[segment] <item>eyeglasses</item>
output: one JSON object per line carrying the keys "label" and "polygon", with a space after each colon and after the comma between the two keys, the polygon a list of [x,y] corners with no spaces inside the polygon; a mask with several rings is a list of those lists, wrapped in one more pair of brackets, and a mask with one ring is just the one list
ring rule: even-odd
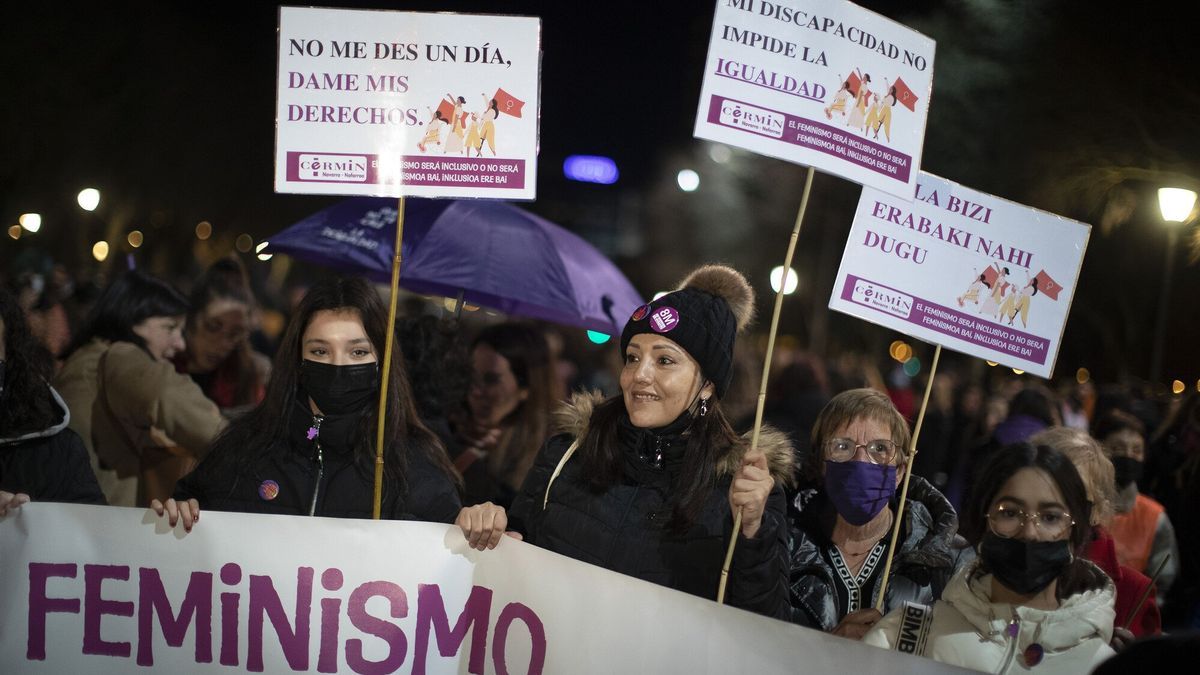
{"label": "eyeglasses", "polygon": [[1014,537],[1024,529],[1031,520],[1039,532],[1053,540],[1060,538],[1068,532],[1075,522],[1067,512],[1057,509],[1052,509],[1027,513],[1020,509],[1003,505],[997,505],[988,512],[987,517],[993,532],[1001,537],[1008,538]]}
{"label": "eyeglasses", "polygon": [[854,457],[860,447],[865,448],[869,459],[875,464],[889,464],[895,456],[898,448],[896,443],[887,439],[876,439],[864,444],[858,444],[847,438],[835,438],[826,442],[824,446],[827,460],[835,462],[843,462],[848,461]]}

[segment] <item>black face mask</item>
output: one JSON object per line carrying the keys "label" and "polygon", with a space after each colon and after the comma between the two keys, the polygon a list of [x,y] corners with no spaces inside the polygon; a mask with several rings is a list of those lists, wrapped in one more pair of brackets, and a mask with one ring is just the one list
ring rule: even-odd
{"label": "black face mask", "polygon": [[998,581],[1007,588],[1021,595],[1029,595],[1039,592],[1056,579],[1073,560],[1069,540],[1048,542],[1030,541],[1013,538],[1003,538],[988,530],[983,537],[979,553],[983,562]]}
{"label": "black face mask", "polygon": [[377,396],[379,389],[379,375],[377,363],[341,366],[322,363],[305,359],[301,362],[299,378],[304,391],[325,415],[340,415],[361,411],[368,407]]}
{"label": "black face mask", "polygon": [[1118,489],[1123,489],[1132,483],[1141,480],[1143,473],[1143,462],[1127,456],[1112,457],[1112,463],[1114,467],[1115,477],[1115,482]]}

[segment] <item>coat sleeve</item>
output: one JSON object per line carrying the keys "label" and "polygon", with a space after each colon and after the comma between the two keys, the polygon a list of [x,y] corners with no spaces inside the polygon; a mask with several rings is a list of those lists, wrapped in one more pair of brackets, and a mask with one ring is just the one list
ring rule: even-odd
{"label": "coat sleeve", "polygon": [[[788,580],[788,531],[786,517],[786,500],[782,485],[777,484],[769,496],[761,527],[755,538],[749,540],[739,532],[731,566],[727,592],[730,605],[783,620],[791,620]],[[732,522],[727,529],[732,529]]]}
{"label": "coat sleeve", "polygon": [[417,520],[453,524],[462,508],[459,492],[452,479],[423,453],[416,450],[410,450],[408,454],[407,497],[402,509],[411,514]]}
{"label": "coat sleeve", "polygon": [[[573,439],[567,435],[558,435],[547,440],[537,456],[512,504],[509,514],[509,530],[520,532],[528,543],[536,544],[538,527],[541,521],[544,500],[551,476]],[[580,461],[578,457],[571,461]]]}
{"label": "coat sleeve", "polygon": [[107,501],[98,483],[85,447],[80,436],[70,429],[64,429],[56,435],[54,442],[55,452],[51,463],[59,468],[56,473],[62,479],[45,494],[40,496],[41,500],[59,502],[106,505]]}
{"label": "coat sleeve", "polygon": [[861,641],[864,644],[885,649],[893,649],[903,613],[903,607],[891,611],[873,626],[863,637]]}
{"label": "coat sleeve", "polygon": [[1167,555],[1171,556],[1164,566],[1156,582],[1160,596],[1165,597],[1178,576],[1180,555],[1173,527],[1166,513],[1159,514],[1146,568],[1142,573],[1149,574],[1154,571]]}
{"label": "coat sleeve", "polygon": [[193,456],[203,456],[212,440],[226,425],[216,406],[188,376],[176,372],[171,364],[156,361],[137,346],[129,343],[115,343],[106,354],[99,375],[104,381],[105,402],[114,415],[124,423],[140,430],[158,429]]}

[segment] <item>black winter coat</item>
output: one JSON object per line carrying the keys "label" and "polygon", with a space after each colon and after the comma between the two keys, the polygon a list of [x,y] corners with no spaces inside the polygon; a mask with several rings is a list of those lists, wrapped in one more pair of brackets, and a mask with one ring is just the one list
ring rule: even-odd
{"label": "black winter coat", "polygon": [[105,505],[106,501],[90,465],[86,448],[81,438],[68,427],[71,415],[58,393],[50,388],[50,394],[60,411],[60,419],[46,428],[32,431],[0,430],[0,491],[28,494],[33,501],[62,502]]}
{"label": "black winter coat", "polygon": [[[307,437],[312,417],[293,410],[286,438],[277,440],[268,450],[246,464],[220,455],[221,449],[214,449],[195,470],[176,483],[175,500],[198,499],[202,510],[296,515],[309,515],[316,496],[314,516],[370,519],[373,515],[374,469],[355,462],[353,454],[330,442],[323,443],[319,459],[315,442]],[[462,507],[457,488],[451,478],[420,452],[410,450],[407,454],[406,485],[402,494],[385,479],[380,516],[385,519],[453,523]],[[338,422],[334,418],[326,418],[323,430]]]}
{"label": "black winter coat", "polygon": [[[510,511],[510,528],[522,532],[527,542],[570,557],[657,584],[715,600],[721,569],[733,525],[728,495],[733,469],[740,465],[740,456],[722,458],[717,481],[697,520],[684,535],[666,529],[672,514],[673,475],[668,466],[656,468],[644,459],[636,446],[661,440],[646,430],[621,433],[625,469],[618,483],[597,494],[582,478],[582,458],[570,458],[550,488],[548,504],[542,509],[551,475],[573,440],[586,434],[596,397],[579,396],[568,410],[566,426],[571,432],[551,437],[542,449]],[[727,588],[727,604],[785,620],[788,615],[786,580],[787,556],[786,503],[782,486],[783,477],[790,476],[792,451],[783,434],[766,430],[759,439],[777,482],[769,498],[760,530],[753,540],[739,534]],[[677,435],[660,439],[681,452],[683,441]]]}
{"label": "black winter coat", "polygon": [[[949,501],[925,479],[913,474],[910,483],[901,536],[903,541],[895,555],[885,597],[884,615],[908,601],[929,604],[937,600],[956,567],[952,545],[958,526],[957,515]],[[844,605],[834,585],[840,583],[839,572],[830,562],[830,550],[835,546],[829,539],[837,513],[826,496],[817,489],[805,489],[798,493],[790,510],[791,548],[790,590],[793,622],[829,632],[850,612]],[[875,562],[877,572],[868,587],[861,589],[860,609],[872,608],[876,603],[887,552]],[[898,493],[889,506],[894,512],[898,505]],[[890,530],[882,543],[886,546],[890,541]],[[872,564],[870,556],[864,566]]]}

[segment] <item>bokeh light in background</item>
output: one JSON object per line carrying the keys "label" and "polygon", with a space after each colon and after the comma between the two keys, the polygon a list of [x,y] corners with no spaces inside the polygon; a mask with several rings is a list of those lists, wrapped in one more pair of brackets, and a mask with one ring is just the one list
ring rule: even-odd
{"label": "bokeh light in background", "polygon": [[1017,375],[1023,375],[1025,371],[1020,369],[1014,368],[1012,368],[1012,372]]}
{"label": "bokeh light in background", "polygon": [[588,330],[587,335],[588,339],[593,343],[598,344],[603,344],[607,342],[611,339],[610,335],[596,331]]}
{"label": "bokeh light in background", "polygon": [[1186,387],[1184,383],[1180,380],[1174,380],[1172,383],[1172,392],[1175,394],[1181,394],[1185,391]]}
{"label": "bokeh light in background", "polygon": [[212,234],[212,225],[207,221],[203,221],[198,223],[195,229],[195,234],[198,239],[203,241],[209,239]]}
{"label": "bokeh light in background", "polygon": [[138,248],[142,245],[144,238],[142,232],[138,230],[134,230],[127,235],[127,240],[130,246],[134,248]]}
{"label": "bokeh light in background", "polygon": [[269,241],[262,241],[255,248],[258,260],[266,262],[270,260],[273,256],[273,254],[263,252],[265,248],[269,245]]}
{"label": "bokeh light in background", "polygon": [[1084,367],[1080,367],[1077,371],[1076,375],[1076,379],[1077,383],[1082,384],[1087,383],[1090,379],[1090,373],[1088,369]]}
{"label": "bokeh light in background", "polygon": [[903,364],[913,357],[913,351],[910,345],[901,340],[896,340],[891,343],[889,350],[889,355],[895,360]]}
{"label": "bokeh light in background", "polygon": [[254,244],[253,242],[253,238],[248,234],[243,233],[236,238],[235,246],[239,252],[246,253],[250,251]]}
{"label": "bokeh light in background", "polygon": [[986,364],[990,367],[996,367],[999,363],[991,361],[986,361]]}
{"label": "bokeh light in background", "polygon": [[[784,295],[789,295],[794,293],[797,289],[799,281],[798,275],[795,270],[789,267],[787,271],[786,285],[783,291]],[[770,285],[774,292],[778,293],[784,274],[784,270],[783,266],[776,266],[770,273]]]}
{"label": "bokeh light in background", "polygon": [[42,223],[41,215],[37,213],[25,213],[20,216],[18,221],[24,229],[32,233],[38,232]]}
{"label": "bokeh light in background", "polygon": [[677,182],[681,190],[685,192],[692,192],[698,189],[700,182],[700,177],[694,170],[688,169],[683,169],[677,175]]}
{"label": "bokeh light in background", "polygon": [[11,238],[15,240],[21,238],[22,228],[20,225],[13,225],[8,228],[8,234]]}
{"label": "bokeh light in background", "polygon": [[915,356],[906,360],[903,365],[903,372],[910,377],[914,377],[921,371],[921,361]]}
{"label": "bokeh light in background", "polygon": [[563,168],[564,176],[573,181],[594,183],[607,185],[615,183],[619,177],[619,171],[615,162],[609,157],[585,155],[570,155],[564,161]]}
{"label": "bokeh light in background", "polygon": [[99,241],[94,244],[92,248],[92,254],[95,260],[102,262],[109,256],[109,244],[105,241]]}
{"label": "bokeh light in background", "polygon": [[732,150],[727,146],[719,144],[714,144],[709,147],[708,152],[709,157],[715,162],[721,164],[727,163],[732,157]]}
{"label": "bokeh light in background", "polygon": [[85,188],[77,194],[77,201],[80,207],[86,211],[93,211],[98,207],[100,200],[100,191],[94,188]]}

